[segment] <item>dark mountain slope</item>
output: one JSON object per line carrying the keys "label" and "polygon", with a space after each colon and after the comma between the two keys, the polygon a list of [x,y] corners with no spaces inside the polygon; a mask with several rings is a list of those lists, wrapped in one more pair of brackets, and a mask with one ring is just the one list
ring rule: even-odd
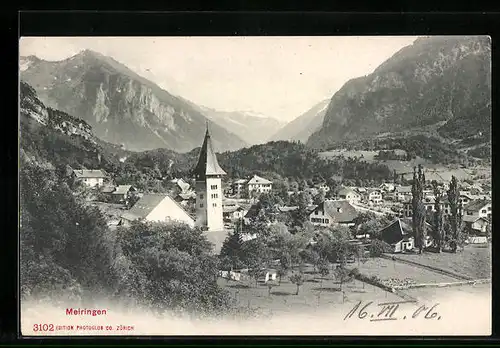
{"label": "dark mountain slope", "polygon": [[95,135],[106,141],[117,144],[123,144],[127,149],[139,151],[156,148],[167,148],[180,152],[189,151],[198,145],[203,136],[208,121],[215,144],[218,150],[227,150],[240,148],[246,145],[243,140],[211,121],[186,102],[162,89],[152,82],[140,76],[119,62],[95,52],[86,50],[70,58],[56,62],[45,61],[33,56],[21,57],[21,78],[35,88],[42,101],[50,106],[85,120],[93,129]]}

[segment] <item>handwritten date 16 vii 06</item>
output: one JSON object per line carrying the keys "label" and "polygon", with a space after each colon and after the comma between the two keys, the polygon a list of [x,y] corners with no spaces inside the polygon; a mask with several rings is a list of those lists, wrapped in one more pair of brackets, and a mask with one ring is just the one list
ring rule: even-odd
{"label": "handwritten date 16 vii 06", "polygon": [[[377,321],[414,319],[421,318],[428,320],[441,320],[441,316],[436,309],[440,303],[437,303],[432,306],[420,305],[416,305],[415,302],[408,301],[392,302],[388,302],[376,304],[372,301],[364,303],[360,301],[345,315],[344,320],[351,319],[368,319],[371,321]],[[415,307],[408,311],[399,308],[405,304],[413,304]]]}

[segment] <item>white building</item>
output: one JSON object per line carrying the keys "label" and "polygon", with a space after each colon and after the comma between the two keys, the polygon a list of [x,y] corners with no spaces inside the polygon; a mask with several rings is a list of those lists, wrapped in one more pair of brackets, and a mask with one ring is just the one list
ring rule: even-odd
{"label": "white building", "polygon": [[361,196],[352,189],[348,188],[343,188],[338,192],[338,196],[340,200],[346,200],[351,203],[357,203],[361,200]]}
{"label": "white building", "polygon": [[395,185],[391,183],[382,183],[379,187],[379,189],[385,192],[393,192],[395,189]]}
{"label": "white building", "polygon": [[248,180],[244,179],[238,179],[234,181],[233,181],[231,185],[231,193],[234,195],[241,196],[244,194],[245,186]]}
{"label": "white building", "polygon": [[264,178],[255,175],[246,183],[248,195],[250,197],[252,192],[263,193],[267,193],[271,191],[272,189],[272,182]]}
{"label": "white building", "polygon": [[382,194],[381,190],[375,189],[369,189],[367,193],[367,200],[369,203],[378,204],[382,202]]}
{"label": "white building", "polygon": [[399,186],[395,188],[395,197],[398,202],[404,202],[411,199],[412,195],[412,187],[410,186]]}
{"label": "white building", "polygon": [[480,218],[486,218],[491,219],[492,214],[492,210],[491,201],[484,199],[479,199],[471,202],[464,207],[464,217],[467,216],[472,217],[472,216]]}
{"label": "white building", "polygon": [[223,197],[222,188],[222,176],[227,174],[219,165],[212,143],[208,127],[200,153],[199,159],[194,171],[196,182],[196,225],[207,231],[224,231],[223,214],[223,206],[222,201]]}
{"label": "white building", "polygon": [[88,186],[93,187],[98,186],[102,186],[106,177],[106,175],[100,170],[90,170],[80,169],[78,170],[74,170],[73,173],[75,179],[82,182]]}
{"label": "white building", "polygon": [[313,225],[318,226],[322,226],[324,227],[339,224],[350,226],[354,224],[354,219],[359,215],[355,209],[348,201],[344,200],[326,200],[320,204],[313,210],[309,216],[309,220]]}
{"label": "white building", "polygon": [[122,215],[122,218],[127,221],[142,220],[154,222],[175,222],[184,223],[191,227],[195,226],[194,220],[176,201],[166,194],[159,194],[144,194],[134,205],[131,209]]}

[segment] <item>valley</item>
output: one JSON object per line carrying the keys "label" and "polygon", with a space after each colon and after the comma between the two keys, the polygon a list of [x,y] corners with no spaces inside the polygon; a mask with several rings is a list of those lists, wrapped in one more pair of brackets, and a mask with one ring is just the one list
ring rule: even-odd
{"label": "valley", "polygon": [[[54,62],[31,55],[20,57],[20,184],[21,296],[26,303],[39,297],[61,307],[66,302],[91,305],[102,299],[125,308],[144,308],[158,316],[276,320],[283,315],[301,315],[313,317],[325,311],[342,320],[356,304],[369,301],[408,301],[424,307],[431,301],[441,301],[448,317],[454,313],[453,305],[445,302],[449,296],[470,300],[490,301],[492,220],[491,96],[490,41],[485,37],[419,38],[390,56],[369,74],[349,79],[329,98],[312,102],[309,109],[288,123],[283,115],[265,114],[244,108],[224,111],[197,103],[157,85],[111,57],[89,49]],[[284,91],[272,91],[267,102],[279,111],[278,101],[293,102]],[[252,73],[266,75],[283,67],[275,62],[265,74],[252,65]],[[251,78],[247,89],[250,94],[257,79]],[[223,78],[237,80],[237,73]],[[225,93],[222,84],[212,84]],[[321,74],[335,74],[324,69]]]}

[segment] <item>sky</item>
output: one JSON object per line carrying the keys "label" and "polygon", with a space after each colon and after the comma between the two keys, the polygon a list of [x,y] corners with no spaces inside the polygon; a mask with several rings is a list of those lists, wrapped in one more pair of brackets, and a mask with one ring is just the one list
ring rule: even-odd
{"label": "sky", "polygon": [[70,57],[85,49],[93,50],[112,57],[171,93],[187,99],[200,105],[223,111],[251,111],[286,122],[296,118],[319,102],[331,97],[350,79],[370,74],[382,63],[405,46],[411,45],[417,37],[402,36],[384,37],[380,36],[348,37],[241,37],[22,37],[20,43],[20,56],[35,55],[42,59],[56,61]]}

